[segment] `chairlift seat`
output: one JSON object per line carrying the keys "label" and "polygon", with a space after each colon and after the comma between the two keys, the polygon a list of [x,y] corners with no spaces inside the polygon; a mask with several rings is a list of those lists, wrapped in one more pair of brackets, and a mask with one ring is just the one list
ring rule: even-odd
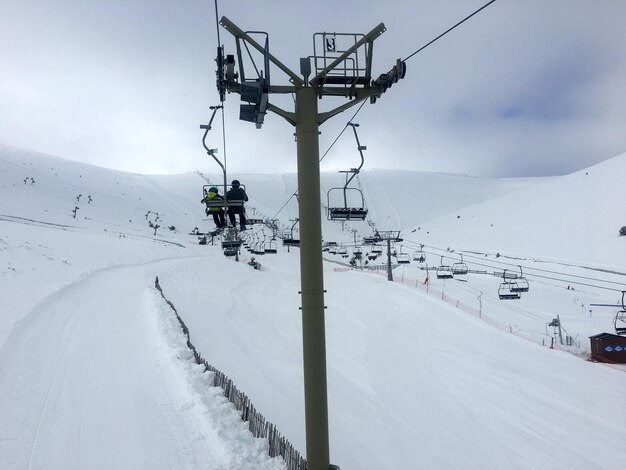
{"label": "chairlift seat", "polygon": [[329,220],[339,220],[343,221],[354,220],[358,220],[360,221],[365,220],[368,212],[368,210],[363,208],[345,208],[328,208],[328,216]]}
{"label": "chairlift seat", "polygon": [[244,200],[240,200],[230,199],[226,201],[222,200],[214,200],[206,201],[205,203],[207,207],[224,207],[225,203],[227,207],[243,207],[244,205]]}
{"label": "chairlift seat", "polygon": [[401,253],[397,255],[397,263],[400,264],[410,264],[410,257],[409,255],[404,253]]}
{"label": "chairlift seat", "polygon": [[242,240],[223,240],[221,243],[221,247],[224,248],[238,248],[243,244]]}
{"label": "chairlift seat", "polygon": [[498,294],[500,300],[511,300],[520,299],[522,295],[518,292],[507,291],[509,292],[503,292]]}
{"label": "chairlift seat", "polygon": [[225,248],[224,251],[224,255],[228,257],[232,256],[236,256],[238,251],[236,248]]}
{"label": "chairlift seat", "polygon": [[500,284],[498,291],[498,295],[500,300],[513,300],[520,299],[521,295],[520,291],[514,290],[516,285],[515,283],[505,283]]}
{"label": "chairlift seat", "polygon": [[510,290],[514,292],[528,292],[529,290],[529,286],[528,282],[525,278],[521,277],[515,280],[515,283],[512,283],[511,286]]}
{"label": "chairlift seat", "polygon": [[453,272],[450,266],[442,265],[436,268],[436,277],[439,279],[449,279],[454,277]]}
{"label": "chairlift seat", "polygon": [[469,271],[467,265],[464,263],[454,263],[452,266],[452,271],[454,275],[467,275]]}

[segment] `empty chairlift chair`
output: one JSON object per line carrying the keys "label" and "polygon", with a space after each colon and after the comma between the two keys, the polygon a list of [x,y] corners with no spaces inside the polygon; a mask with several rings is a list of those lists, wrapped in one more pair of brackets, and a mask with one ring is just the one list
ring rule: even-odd
{"label": "empty chairlift chair", "polygon": [[521,292],[517,289],[517,285],[516,281],[511,280],[507,281],[501,283],[498,289],[498,295],[500,300],[515,300],[521,298]]}
{"label": "empty chairlift chair", "polygon": [[521,292],[517,283],[517,275],[508,275],[505,269],[502,274],[503,280],[498,289],[498,295],[500,300],[515,300],[521,298]]}
{"label": "empty chairlift chair", "polygon": [[300,239],[294,237],[294,229],[295,225],[300,221],[296,218],[289,232],[286,231],[283,236],[283,246],[294,246],[299,247],[300,245]]}
{"label": "empty chairlift chair", "polygon": [[460,254],[461,258],[461,262],[457,262],[452,265],[452,271],[455,279],[463,281],[467,281],[467,275],[469,270],[466,264],[464,263],[462,254]]}
{"label": "empty chairlift chair", "polygon": [[[357,143],[357,147],[361,158],[361,163],[359,167],[340,172],[346,173],[346,181],[343,188],[331,188],[327,194],[327,214],[328,220],[339,221],[350,221],[352,220],[361,221],[365,220],[368,212],[365,207],[365,203],[362,191],[360,189],[348,187],[350,183],[358,174],[364,163],[363,151],[367,147],[360,144],[356,130],[359,124],[348,123],[353,129]],[[331,203],[331,194],[336,197],[339,192],[343,192],[343,206],[338,206],[335,204]],[[348,206],[348,193],[354,195],[353,200],[357,201],[356,205]]]}
{"label": "empty chairlift chair", "polygon": [[436,277],[439,279],[449,279],[454,277],[454,274],[451,266],[443,264],[443,256],[441,256],[441,264],[436,269]]}
{"label": "empty chairlift chair", "polygon": [[521,265],[519,266],[520,270],[520,276],[515,279],[514,286],[512,286],[513,291],[522,293],[523,292],[528,292],[529,290],[529,284],[527,280],[523,275],[522,269]]}
{"label": "empty chairlift chair", "polygon": [[277,252],[276,242],[274,241],[270,241],[269,243],[265,244],[264,253],[267,254],[276,254]]}
{"label": "empty chairlift chair", "polygon": [[397,254],[397,263],[400,264],[410,264],[411,260],[409,254],[405,253],[402,252],[402,248],[401,246],[400,253]]}
{"label": "empty chairlift chair", "polygon": [[230,257],[235,256],[238,254],[238,249],[235,247],[231,247],[229,248],[224,248],[223,252],[226,257]]}

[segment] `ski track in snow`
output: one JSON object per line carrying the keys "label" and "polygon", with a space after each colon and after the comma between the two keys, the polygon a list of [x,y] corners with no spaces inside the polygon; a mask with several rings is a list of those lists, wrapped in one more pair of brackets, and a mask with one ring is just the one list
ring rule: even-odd
{"label": "ski track in snow", "polygon": [[[84,469],[139,468],[162,469],[233,468],[232,454],[223,450],[230,445],[223,440],[218,429],[199,425],[185,409],[191,407],[181,402],[180,384],[170,375],[172,367],[162,370],[162,348],[154,319],[155,309],[146,303],[146,292],[153,282],[155,267],[168,261],[156,261],[138,265],[101,269],[54,293],[39,304],[11,333],[0,353],[2,399],[0,405],[0,455],[5,469]],[[146,436],[145,416],[150,416],[153,422]],[[102,442],[99,436],[113,437],[112,442]],[[155,449],[153,442],[169,445]],[[115,422],[121,416],[126,416],[123,422]]]}

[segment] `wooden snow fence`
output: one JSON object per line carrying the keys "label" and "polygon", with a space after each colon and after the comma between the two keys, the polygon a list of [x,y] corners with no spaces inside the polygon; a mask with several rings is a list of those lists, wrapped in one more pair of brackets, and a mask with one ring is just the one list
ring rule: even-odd
{"label": "wooden snow fence", "polygon": [[213,385],[222,388],[224,395],[235,407],[239,411],[242,420],[249,423],[248,428],[254,437],[267,439],[269,443],[269,456],[274,457],[281,456],[285,462],[288,470],[306,470],[306,461],[288,440],[278,432],[275,425],[265,419],[263,415],[257,411],[250,401],[249,397],[235,386],[232,380],[222,372],[209,364],[200,354],[190,340],[189,331],[172,302],[166,298],[159,283],[158,276],[155,280],[155,287],[172,310],[180,324],[186,338],[187,346],[193,353],[196,363],[204,366],[205,370],[213,372],[214,376]]}

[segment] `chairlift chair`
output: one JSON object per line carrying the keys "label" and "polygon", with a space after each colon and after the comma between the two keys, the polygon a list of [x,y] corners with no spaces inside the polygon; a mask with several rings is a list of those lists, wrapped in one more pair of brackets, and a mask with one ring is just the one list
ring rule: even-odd
{"label": "chairlift chair", "polygon": [[454,274],[451,266],[443,264],[443,256],[441,256],[441,264],[436,269],[436,277],[439,279],[449,279],[454,277]]}
{"label": "chairlift chair", "polygon": [[521,265],[519,266],[520,270],[520,276],[516,278],[515,277],[515,282],[513,287],[511,288],[516,292],[528,292],[529,290],[529,284],[526,278],[523,276],[522,269]]}
{"label": "chairlift chair", "polygon": [[243,241],[239,236],[237,231],[232,229],[226,229],[222,234],[221,248],[235,248],[238,250],[241,245],[242,245]]}
{"label": "chairlift chair", "polygon": [[469,271],[469,270],[466,264],[464,263],[462,254],[460,254],[461,258],[461,260],[462,261],[453,263],[452,268],[453,274],[456,275],[467,275]]}
{"label": "chairlift chair", "polygon": [[[217,106],[210,106],[210,108],[213,112],[208,124],[199,126],[205,131],[202,140],[202,144],[208,155],[211,156],[220,167],[223,174],[223,185],[217,185],[213,184],[203,186],[203,198],[208,194],[208,189],[212,186],[223,188],[221,196],[226,199],[227,187],[227,174],[225,165],[216,157],[217,149],[210,149],[206,140],[217,111],[219,109],[223,109],[222,104]],[[229,199],[231,200],[211,200],[206,202],[206,207],[244,207],[244,200],[239,200]],[[245,185],[241,185],[241,187],[245,190]]]}
{"label": "chairlift chair", "polygon": [[364,237],[363,239],[363,243],[367,245],[372,245],[377,243],[381,241],[381,239],[378,235],[374,234],[374,236],[370,237]]}
{"label": "chairlift chair", "polygon": [[[366,219],[368,211],[365,207],[364,195],[360,189],[348,187],[350,183],[358,174],[364,163],[363,151],[367,147],[360,144],[356,129],[360,125],[350,122],[348,123],[353,129],[357,144],[357,148],[361,158],[361,162],[358,168],[354,168],[340,172],[346,173],[346,180],[343,188],[331,188],[327,194],[327,205],[328,209],[327,214],[328,220],[337,221],[349,221],[351,220],[362,221]],[[339,207],[331,205],[331,193],[335,194],[340,191],[343,193],[343,207]],[[348,207],[348,191],[351,191],[351,194],[357,194],[356,198],[360,203],[355,207]]]}
{"label": "chairlift chair", "polygon": [[271,241],[265,246],[264,251],[264,253],[269,254],[276,254],[277,252],[276,242],[275,241]]}
{"label": "chairlift chair", "polygon": [[521,292],[516,288],[517,284],[515,281],[511,281],[507,282],[501,283],[498,289],[498,295],[500,300],[515,300],[521,298]]}
{"label": "chairlift chair", "polygon": [[221,245],[222,248],[238,248],[242,245],[242,240],[234,239],[236,240],[228,240],[224,239],[226,240],[222,240]]}
{"label": "chairlift chair", "polygon": [[238,248],[234,247],[226,247],[228,248],[224,248],[223,252],[225,256],[229,257],[236,256],[238,252]]}
{"label": "chairlift chair", "polygon": [[514,281],[512,286],[511,289],[512,290],[516,292],[528,292],[529,290],[529,284],[526,278],[522,277],[523,278],[518,278]]}
{"label": "chairlift chair", "polygon": [[436,277],[439,279],[449,279],[454,277],[453,272],[451,267],[446,265],[441,265],[437,267],[436,272]]}
{"label": "chairlift chair", "polygon": [[300,221],[296,218],[290,230],[286,231],[285,231],[283,239],[283,246],[294,246],[299,247],[300,245],[300,239],[294,238],[293,234],[295,225]]}
{"label": "chairlift chair", "polygon": [[397,263],[400,264],[410,264],[411,260],[409,254],[405,253],[399,253],[397,256]]}
{"label": "chairlift chair", "polygon": [[377,255],[381,255],[383,253],[383,249],[382,247],[378,245],[374,245],[371,250],[371,253],[373,253]]}
{"label": "chairlift chair", "polygon": [[336,254],[343,255],[341,256],[346,255],[346,256],[348,255],[347,248],[342,246],[338,248]]}
{"label": "chairlift chair", "polygon": [[425,256],[423,251],[419,250],[418,251],[414,251],[413,256],[413,260],[418,262],[421,263],[425,262]]}

